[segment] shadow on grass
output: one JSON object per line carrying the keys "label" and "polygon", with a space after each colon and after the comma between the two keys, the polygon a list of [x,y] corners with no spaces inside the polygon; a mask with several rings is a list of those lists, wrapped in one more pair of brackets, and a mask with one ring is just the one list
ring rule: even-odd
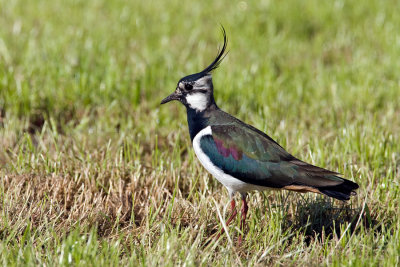
{"label": "shadow on grass", "polygon": [[[365,203],[358,207],[354,207],[351,202],[345,202],[339,201],[323,196],[317,196],[317,198],[307,197],[300,197],[290,198],[290,192],[277,195],[265,202],[266,206],[259,205],[258,208],[265,211],[272,209],[278,211],[283,211],[282,225],[284,233],[294,233],[298,232],[303,236],[306,243],[309,246],[315,241],[325,242],[327,240],[334,239],[339,240],[345,234],[349,235],[356,234],[362,229],[372,231],[372,234],[379,234],[382,230],[382,224],[376,220],[373,214],[371,215],[368,205]],[[204,245],[209,245],[212,240],[215,240],[216,235],[221,230],[221,226],[219,222],[211,227],[207,231],[209,238]],[[264,224],[262,216],[258,220]],[[238,218],[240,210],[238,206],[238,212]],[[298,235],[293,235],[294,239]],[[267,198],[264,194],[264,200]]]}
{"label": "shadow on grass", "polygon": [[285,228],[291,227],[294,231],[298,230],[304,234],[306,243],[309,245],[313,240],[317,239],[321,241],[324,239],[340,238],[344,231],[346,231],[350,234],[356,233],[361,225],[366,229],[377,228],[374,230],[379,232],[381,227],[376,227],[378,223],[371,215],[367,204],[355,208],[348,204],[343,202],[341,205],[333,205],[336,203],[332,200],[324,197],[319,197],[316,199],[301,199],[295,203],[296,207],[295,212],[293,215],[293,220],[287,220]]}

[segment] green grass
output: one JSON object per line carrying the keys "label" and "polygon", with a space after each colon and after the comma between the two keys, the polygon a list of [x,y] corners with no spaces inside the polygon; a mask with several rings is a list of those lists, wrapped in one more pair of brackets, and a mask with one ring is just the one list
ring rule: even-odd
{"label": "green grass", "polygon": [[[395,266],[400,264],[400,64],[399,5],[397,1],[261,1],[255,5],[249,1],[99,1],[12,1],[0,0],[0,263],[7,266],[34,265],[75,265],[80,266],[117,265],[217,265],[272,265]],[[240,231],[238,220],[217,243],[212,237],[221,226],[218,212],[227,219],[229,198],[225,189],[200,166],[191,148],[184,106],[175,103],[160,107],[161,99],[172,92],[181,77],[201,70],[213,59],[222,40],[219,23],[226,28],[229,40],[229,54],[214,75],[216,101],[221,108],[266,132],[297,157],[338,172],[360,184],[359,194],[346,204],[311,194],[277,192],[251,193],[247,233],[241,248],[236,246]]]}

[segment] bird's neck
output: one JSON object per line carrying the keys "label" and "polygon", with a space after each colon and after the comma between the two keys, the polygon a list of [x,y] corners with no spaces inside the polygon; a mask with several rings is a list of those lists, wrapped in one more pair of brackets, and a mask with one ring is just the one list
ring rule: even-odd
{"label": "bird's neck", "polygon": [[210,125],[210,119],[214,111],[218,110],[219,109],[215,103],[215,102],[210,105],[204,110],[200,112],[196,110],[189,107],[187,107],[187,116],[189,131],[190,137],[192,141],[197,134],[199,132],[203,129]]}

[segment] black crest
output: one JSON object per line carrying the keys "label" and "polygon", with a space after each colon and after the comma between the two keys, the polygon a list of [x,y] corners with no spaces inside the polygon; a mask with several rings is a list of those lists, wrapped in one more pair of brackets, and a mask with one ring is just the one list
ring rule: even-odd
{"label": "black crest", "polygon": [[217,56],[211,64],[202,71],[200,72],[204,74],[212,72],[214,69],[218,68],[220,64],[227,54],[228,53],[225,53],[227,46],[227,42],[228,42],[225,30],[223,26],[221,24],[221,29],[223,34],[224,42],[222,49],[219,51]]}

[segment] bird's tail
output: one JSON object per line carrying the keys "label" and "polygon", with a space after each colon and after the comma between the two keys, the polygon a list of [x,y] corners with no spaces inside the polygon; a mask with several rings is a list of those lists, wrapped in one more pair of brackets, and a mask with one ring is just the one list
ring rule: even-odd
{"label": "bird's tail", "polygon": [[321,187],[317,187],[317,188],[321,193],[339,200],[349,200],[351,195],[356,195],[356,194],[355,190],[359,188],[359,184],[352,182],[352,181],[341,178],[344,182],[338,185],[333,186]]}

